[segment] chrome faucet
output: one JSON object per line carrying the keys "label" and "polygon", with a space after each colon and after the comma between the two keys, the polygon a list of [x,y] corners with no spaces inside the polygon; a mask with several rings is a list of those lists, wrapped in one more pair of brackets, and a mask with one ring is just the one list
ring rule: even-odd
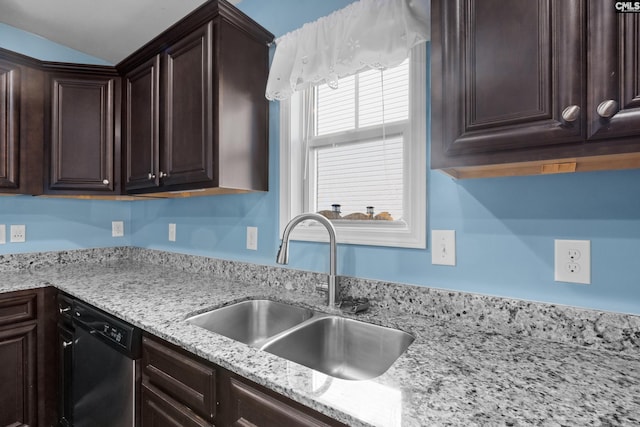
{"label": "chrome faucet", "polygon": [[329,234],[330,256],[328,283],[327,288],[321,287],[317,289],[327,292],[327,304],[330,306],[335,306],[339,304],[338,297],[338,291],[339,281],[336,275],[337,255],[336,232],[332,223],[325,217],[319,214],[313,213],[303,213],[293,218],[286,226],[283,233],[282,241],[277,256],[276,262],[279,264],[287,264],[289,256],[288,246],[290,233],[300,222],[307,220],[313,220],[325,226]]}

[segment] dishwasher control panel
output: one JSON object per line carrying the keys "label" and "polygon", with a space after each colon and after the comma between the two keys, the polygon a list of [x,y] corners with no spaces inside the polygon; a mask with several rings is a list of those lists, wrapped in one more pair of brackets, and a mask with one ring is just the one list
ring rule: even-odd
{"label": "dishwasher control panel", "polygon": [[118,343],[126,343],[127,341],[128,334],[127,330],[109,324],[105,324],[103,327],[103,334],[110,338]]}
{"label": "dishwasher control panel", "polygon": [[108,344],[133,358],[138,358],[141,352],[141,330],[101,310],[83,303],[76,300],[73,307],[73,320],[75,324],[80,326],[95,336],[99,337]]}

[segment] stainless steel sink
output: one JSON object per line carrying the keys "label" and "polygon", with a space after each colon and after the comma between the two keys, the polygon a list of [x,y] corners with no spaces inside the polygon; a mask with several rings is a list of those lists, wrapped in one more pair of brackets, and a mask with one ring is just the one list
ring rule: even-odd
{"label": "stainless steel sink", "polygon": [[411,335],[399,330],[374,325],[336,316],[326,316],[312,319],[267,343],[262,348],[266,351],[337,378],[356,380],[362,380],[374,378],[386,372],[399,356],[403,354],[415,338]]}
{"label": "stainless steel sink", "polygon": [[248,300],[187,318],[188,322],[214,332],[255,347],[260,347],[265,340],[297,325],[313,316],[313,311],[304,308],[269,300]]}

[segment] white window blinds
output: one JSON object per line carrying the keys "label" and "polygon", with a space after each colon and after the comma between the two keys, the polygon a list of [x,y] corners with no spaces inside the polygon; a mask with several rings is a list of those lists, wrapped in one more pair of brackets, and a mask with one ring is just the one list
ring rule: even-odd
{"label": "white window blinds", "polygon": [[366,213],[366,206],[373,206],[375,214],[388,211],[394,219],[401,219],[403,215],[403,141],[401,136],[390,139],[348,144],[317,149],[317,210],[331,210],[332,204],[340,204],[343,215],[360,212]]}
{"label": "white window blinds", "polygon": [[400,66],[385,71],[369,70],[340,80],[337,90],[324,85],[316,87],[314,92],[315,130],[310,139],[310,156],[312,191],[309,209],[315,211],[330,210],[333,204],[340,204],[343,216],[353,213],[366,213],[367,206],[373,206],[375,214],[387,212],[396,220],[403,218],[404,168],[404,153],[405,133],[409,117],[409,60],[405,60]]}

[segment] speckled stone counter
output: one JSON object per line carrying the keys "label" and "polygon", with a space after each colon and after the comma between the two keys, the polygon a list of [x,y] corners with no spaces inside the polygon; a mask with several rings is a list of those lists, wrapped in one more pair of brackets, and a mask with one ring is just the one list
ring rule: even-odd
{"label": "speckled stone counter", "polygon": [[[263,266],[248,267],[239,263],[127,248],[33,256],[30,263],[19,257],[0,257],[0,292],[50,285],[55,286],[217,364],[350,425],[401,426],[571,425],[620,426],[640,425],[640,358],[637,317],[523,302],[372,282],[367,289],[373,298],[375,307],[358,319],[397,328],[413,333],[415,341],[384,375],[368,381],[352,381],[336,379],[189,324],[184,320],[188,315],[249,298],[266,298],[289,302],[325,311],[321,297],[313,292],[314,283],[323,276]],[[365,281],[346,279],[345,290],[360,291]],[[540,333],[537,326],[546,315],[552,327]],[[573,324],[566,333],[560,324]],[[490,325],[503,318],[505,325]]]}

